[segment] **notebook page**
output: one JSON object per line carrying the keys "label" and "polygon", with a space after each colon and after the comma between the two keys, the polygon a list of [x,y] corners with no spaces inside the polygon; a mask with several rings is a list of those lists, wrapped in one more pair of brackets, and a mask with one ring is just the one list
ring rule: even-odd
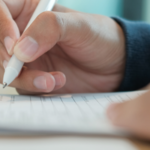
{"label": "notebook page", "polygon": [[107,118],[105,114],[107,108],[111,103],[116,102],[122,102],[126,100],[130,100],[140,95],[146,91],[141,91],[139,92],[112,93],[103,94],[97,93],[99,94],[83,94],[61,95],[55,95],[46,97],[38,96],[16,96],[0,95],[0,129],[20,131],[38,132],[55,133],[74,133],[97,134],[122,134],[124,131],[111,125]]}

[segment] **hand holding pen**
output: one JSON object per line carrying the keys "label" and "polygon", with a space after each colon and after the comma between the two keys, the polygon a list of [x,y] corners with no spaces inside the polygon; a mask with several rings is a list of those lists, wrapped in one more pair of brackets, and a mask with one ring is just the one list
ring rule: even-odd
{"label": "hand holding pen", "polygon": [[[25,1],[16,0],[12,2],[9,0],[4,0],[0,6],[0,22],[1,26],[0,31],[0,42],[1,40],[0,59],[1,67],[0,78],[2,83],[4,72],[4,67],[6,71],[7,63],[13,59],[11,55],[13,55],[20,61],[24,63],[24,66],[19,75],[10,85],[18,89],[19,93],[25,94],[54,93],[69,93],[102,92],[112,91],[118,88],[123,77],[125,60],[125,41],[123,32],[120,26],[112,19],[108,17],[83,13],[72,10],[56,4],[52,12],[48,11],[41,13],[30,25],[25,31],[25,29],[39,2],[39,0],[29,0]],[[12,74],[8,75],[12,77]]]}
{"label": "hand holding pen", "polygon": [[[5,67],[5,72],[3,80],[3,86],[4,84],[3,88],[4,88],[16,79],[16,78],[19,74],[23,66],[24,62],[20,61],[15,55],[13,55],[10,60],[6,68]],[[56,0],[40,0],[38,4],[27,25],[24,31],[26,31],[38,16],[42,13],[47,11],[51,11],[53,8],[55,4]],[[26,39],[24,39],[30,43],[28,46],[30,47],[30,50],[31,48],[30,53],[32,49],[33,51],[34,50],[38,48],[38,44],[33,39],[29,37],[26,37]],[[7,41],[9,37],[8,36],[5,40],[7,43]],[[28,48],[25,50],[29,50]]]}

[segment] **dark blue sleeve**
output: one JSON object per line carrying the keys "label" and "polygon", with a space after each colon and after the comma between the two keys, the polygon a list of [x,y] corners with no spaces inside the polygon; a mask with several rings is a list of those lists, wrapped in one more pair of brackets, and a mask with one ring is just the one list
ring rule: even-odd
{"label": "dark blue sleeve", "polygon": [[126,41],[126,64],[124,76],[123,80],[120,86],[119,91],[127,91],[136,90],[141,88],[147,85],[150,81],[150,25],[145,23],[139,22],[134,22],[119,18],[113,18],[122,28],[124,32]]}

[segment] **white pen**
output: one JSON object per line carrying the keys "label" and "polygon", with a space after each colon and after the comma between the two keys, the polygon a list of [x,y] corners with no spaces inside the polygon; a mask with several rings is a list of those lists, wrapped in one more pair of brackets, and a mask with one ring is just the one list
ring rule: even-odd
{"label": "white pen", "polygon": [[[3,79],[3,88],[4,88],[8,85],[15,80],[15,79],[19,74],[22,69],[22,68],[24,64],[24,62],[23,62],[18,59],[17,59],[15,55],[13,55],[10,60],[6,68],[5,67],[5,71]],[[40,0],[40,1],[31,18],[24,31],[31,25],[38,15],[42,13],[43,12],[47,11],[51,11],[53,8],[56,2],[56,0]]]}

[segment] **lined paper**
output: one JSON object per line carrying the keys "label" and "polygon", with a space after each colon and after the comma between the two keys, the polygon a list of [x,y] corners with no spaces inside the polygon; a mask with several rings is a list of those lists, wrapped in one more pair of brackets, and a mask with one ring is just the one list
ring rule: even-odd
{"label": "lined paper", "polygon": [[136,97],[144,93],[146,91],[142,91],[138,92],[113,93],[103,94],[77,94],[67,95],[69,94],[64,95],[42,96],[26,96],[0,95],[0,130],[2,129],[9,130],[13,130],[35,132],[58,133],[74,133],[97,134],[122,134],[124,131],[115,127],[111,125],[106,116],[106,110],[109,105],[114,102],[122,102],[127,100],[131,100]]}

